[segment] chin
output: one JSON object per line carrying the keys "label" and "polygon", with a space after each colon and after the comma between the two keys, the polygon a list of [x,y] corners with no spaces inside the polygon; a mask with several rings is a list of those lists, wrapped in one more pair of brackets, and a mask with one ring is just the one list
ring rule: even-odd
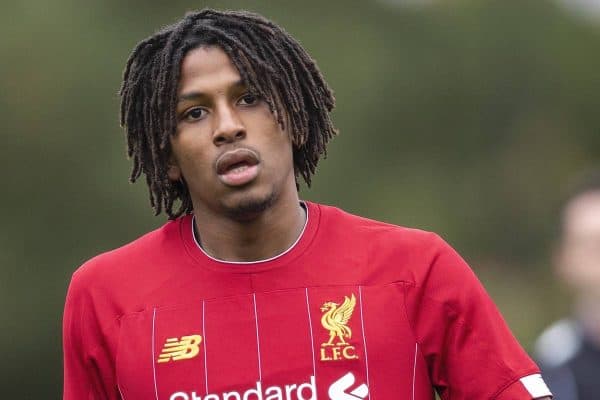
{"label": "chin", "polygon": [[274,204],[277,196],[273,190],[267,194],[261,195],[247,195],[231,203],[234,204],[221,204],[225,212],[230,218],[241,221],[246,221],[254,219],[267,210]]}

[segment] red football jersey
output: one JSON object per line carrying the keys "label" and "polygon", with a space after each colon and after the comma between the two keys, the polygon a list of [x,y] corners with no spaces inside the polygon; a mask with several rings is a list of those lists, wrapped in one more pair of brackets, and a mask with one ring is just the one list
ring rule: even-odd
{"label": "red football jersey", "polygon": [[64,320],[65,400],[99,399],[150,400],[350,400],[433,399],[434,387],[444,399],[530,399],[549,395],[537,368],[516,341],[484,289],[460,256],[435,234],[391,225],[354,216],[335,208],[306,202],[307,224],[295,245],[275,258],[254,262],[225,262],[208,257],[195,241],[191,215],[172,221],[128,245],[90,260],[74,273],[67,297]]}

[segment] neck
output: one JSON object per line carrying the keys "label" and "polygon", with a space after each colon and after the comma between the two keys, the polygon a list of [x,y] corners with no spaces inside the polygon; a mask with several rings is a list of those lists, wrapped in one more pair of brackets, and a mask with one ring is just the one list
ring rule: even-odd
{"label": "neck", "polygon": [[225,261],[244,262],[263,260],[279,255],[293,245],[300,235],[304,227],[306,219],[305,210],[301,206],[296,192],[295,198],[274,205],[250,219],[240,221],[221,214],[211,213],[201,209],[194,209],[195,221],[195,230],[197,234],[198,241],[205,252],[214,258]]}
{"label": "neck", "polygon": [[575,312],[586,333],[586,336],[600,347],[600,314],[598,311],[600,308],[600,296],[596,295],[583,296],[579,297],[575,306]]}

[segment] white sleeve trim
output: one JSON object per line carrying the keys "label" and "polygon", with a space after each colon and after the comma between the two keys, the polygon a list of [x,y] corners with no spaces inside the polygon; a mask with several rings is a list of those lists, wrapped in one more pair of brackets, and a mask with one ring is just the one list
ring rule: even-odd
{"label": "white sleeve trim", "polygon": [[548,396],[553,396],[540,374],[534,374],[532,375],[526,376],[520,379],[520,381],[532,397],[532,399],[536,399]]}

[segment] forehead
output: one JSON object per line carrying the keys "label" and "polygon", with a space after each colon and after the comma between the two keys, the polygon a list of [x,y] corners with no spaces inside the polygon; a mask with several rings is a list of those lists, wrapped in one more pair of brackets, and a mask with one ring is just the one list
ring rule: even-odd
{"label": "forehead", "polygon": [[189,51],[184,58],[181,64],[181,72],[179,84],[179,94],[190,91],[210,92],[217,91],[227,86],[232,85],[240,81],[240,75],[227,54],[220,48],[216,46],[202,46]]}
{"label": "forehead", "polygon": [[600,191],[595,191],[582,194],[570,201],[564,211],[564,231],[568,234],[600,234]]}

